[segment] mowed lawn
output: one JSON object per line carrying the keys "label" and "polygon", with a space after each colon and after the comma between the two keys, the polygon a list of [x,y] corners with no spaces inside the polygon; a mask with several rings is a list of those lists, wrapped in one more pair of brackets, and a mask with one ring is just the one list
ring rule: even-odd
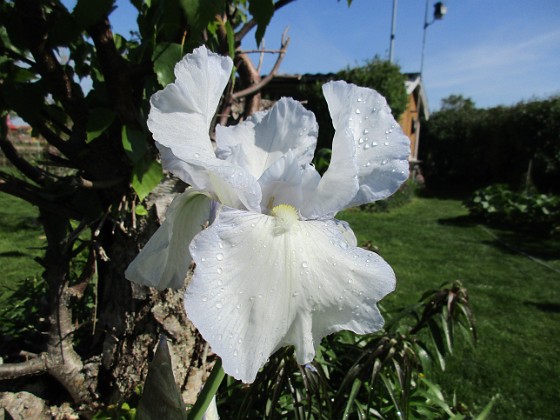
{"label": "mowed lawn", "polygon": [[480,411],[494,395],[498,395],[490,419],[560,419],[560,238],[556,239],[533,237],[529,234],[488,228],[469,221],[466,210],[458,200],[414,198],[411,203],[387,213],[344,212],[339,217],[349,221],[357,235],[359,243],[370,241],[379,248],[379,252],[393,267],[397,276],[397,290],[385,303],[385,309],[401,307],[417,300],[426,289],[437,287],[445,281],[460,280],[468,290],[477,323],[479,343],[474,350],[458,337],[456,351],[448,361],[447,369],[436,378],[447,392],[450,402],[455,392],[458,401],[464,402],[475,412]]}
{"label": "mowed lawn", "polygon": [[[478,345],[473,350],[459,336],[455,354],[448,361],[447,370],[436,377],[451,401],[453,394],[475,412],[480,411],[494,396],[498,395],[490,419],[556,419],[560,416],[560,240],[545,239],[505,230],[491,229],[469,222],[466,211],[458,200],[415,198],[411,203],[387,213],[345,212],[338,216],[350,222],[360,243],[371,242],[397,272],[397,291],[384,301],[385,310],[402,307],[416,301],[426,289],[438,287],[445,281],[461,280],[469,292],[477,323],[479,339]],[[33,259],[42,254],[40,247],[44,245],[36,209],[19,200],[0,192],[0,301],[24,278],[40,274],[42,268]]]}
{"label": "mowed lawn", "polygon": [[15,287],[23,280],[29,277],[40,276],[42,268],[35,258],[43,255],[43,248],[46,244],[41,226],[38,220],[38,209],[26,202],[0,191],[0,303],[7,299]]}

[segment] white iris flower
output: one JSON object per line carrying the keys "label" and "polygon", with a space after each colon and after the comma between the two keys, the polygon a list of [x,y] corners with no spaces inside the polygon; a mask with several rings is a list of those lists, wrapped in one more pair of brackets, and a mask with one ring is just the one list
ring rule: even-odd
{"label": "white iris flower", "polygon": [[[395,288],[395,275],[389,265],[375,253],[358,248],[356,238],[347,224],[333,218],[342,209],[386,198],[408,177],[409,142],[393,118],[384,98],[375,91],[338,81],[325,84],[323,88],[335,130],[331,164],[322,178],[311,163],[316,144],[318,128],[314,115],[295,100],[283,97],[270,111],[258,113],[237,126],[216,128],[216,149],[209,138],[209,130],[222,93],[231,75],[233,61],[200,47],[180,61],[175,68],[176,81],[152,97],[148,125],[160,150],[164,167],[192,186],[174,199],[161,226],[127,270],[126,277],[137,283],[162,289],[168,287],[179,288],[183,285],[191,260],[197,264],[186,293],[185,305],[188,316],[221,359],[225,372],[244,382],[252,382],[271,354],[283,346],[294,345],[298,364],[312,362],[316,348],[324,336],[343,329],[363,334],[379,330],[384,322],[375,304]],[[215,215],[209,227],[202,230],[211,212]]]}

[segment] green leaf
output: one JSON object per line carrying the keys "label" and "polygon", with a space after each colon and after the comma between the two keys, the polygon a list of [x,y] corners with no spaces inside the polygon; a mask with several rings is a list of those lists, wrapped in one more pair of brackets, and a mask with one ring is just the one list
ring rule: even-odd
{"label": "green leaf", "polygon": [[162,177],[162,169],[161,164],[153,159],[147,154],[134,165],[131,182],[133,188],[139,197],[142,201],[160,181]]}
{"label": "green leaf", "polygon": [[187,16],[187,20],[192,32],[194,32],[194,37],[198,37],[211,21],[212,22],[215,18],[216,14],[222,13],[225,8],[225,0],[180,0],[180,3],[184,11]]}
{"label": "green leaf", "polygon": [[129,159],[134,163],[138,162],[145,154],[148,148],[148,143],[146,137],[142,131],[134,130],[124,126],[122,128],[122,140],[123,148]]}
{"label": "green leaf", "polygon": [[159,43],[156,47],[152,56],[152,60],[154,61],[154,70],[157,76],[158,82],[164,87],[175,80],[174,69],[175,65],[183,57],[183,48],[180,44],[174,43]]}
{"label": "green leaf", "polygon": [[234,31],[230,22],[228,20],[225,25],[227,37],[228,47],[228,52],[229,56],[233,59],[235,54],[235,36]]}
{"label": "green leaf", "polygon": [[274,13],[274,5],[272,0],[252,0],[249,4],[249,10],[253,17],[257,23],[257,28],[255,36],[256,41],[259,46],[265,33],[267,27]]}
{"label": "green leaf", "polygon": [[143,206],[143,205],[139,204],[135,207],[135,214],[139,216],[146,216],[148,213],[147,209]]}
{"label": "green leaf", "polygon": [[184,404],[180,390],[175,382],[173,372],[172,363],[166,338],[163,335],[160,339],[153,361],[150,364],[141,400],[137,409],[136,416],[137,420],[148,419],[158,419],[183,420],[187,420],[186,408]]}
{"label": "green leaf", "polygon": [[88,143],[98,137],[106,131],[113,122],[116,116],[114,112],[106,108],[95,108],[91,113],[89,117],[86,125],[87,141]]}

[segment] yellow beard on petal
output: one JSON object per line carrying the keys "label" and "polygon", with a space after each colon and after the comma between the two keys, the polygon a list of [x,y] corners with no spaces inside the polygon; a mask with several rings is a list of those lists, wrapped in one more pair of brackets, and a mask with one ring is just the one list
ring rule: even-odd
{"label": "yellow beard on petal", "polygon": [[275,230],[278,234],[287,232],[295,222],[299,221],[298,211],[294,206],[287,204],[281,204],[271,208],[270,215],[274,217],[276,222],[276,228]]}

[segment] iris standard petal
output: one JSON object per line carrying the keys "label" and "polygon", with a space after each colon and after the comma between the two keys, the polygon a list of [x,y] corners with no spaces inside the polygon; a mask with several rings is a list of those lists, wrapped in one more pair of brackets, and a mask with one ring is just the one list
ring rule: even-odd
{"label": "iris standard petal", "polygon": [[376,302],[395,288],[395,278],[392,269],[376,254],[352,246],[334,221],[299,221],[293,208],[287,207],[288,216],[276,217],[223,208],[213,225],[195,237],[190,249],[197,266],[193,278],[186,291],[185,306],[189,317],[222,360],[224,369],[229,374],[245,382],[252,382],[271,354],[283,345],[295,345],[298,363],[306,363],[312,360],[317,346],[324,335],[343,329],[349,329],[358,333],[374,332],[382,326],[383,321],[376,307]]}
{"label": "iris standard petal", "polygon": [[[356,151],[355,155],[359,182],[359,190],[346,207],[354,206],[386,198],[398,189],[401,184],[407,179],[409,170],[408,157],[410,153],[410,143],[393,117],[384,97],[374,90],[361,87],[341,81],[327,83],[322,88],[329,107],[336,133],[340,131],[350,132],[353,138],[352,146]],[[348,142],[344,142],[343,146],[348,146]],[[335,152],[333,143],[333,158]]]}
{"label": "iris standard petal", "polygon": [[318,129],[314,114],[303,107],[299,102],[289,98],[282,98],[268,111],[259,112],[250,117],[247,121],[231,127],[218,127],[216,132],[217,154],[229,157],[239,163],[243,162],[246,168],[258,179],[272,164],[289,151],[295,154],[300,164],[309,164],[312,160],[317,141]]}
{"label": "iris standard petal", "polygon": [[125,271],[125,277],[129,280],[141,285],[152,287],[162,290],[169,287],[177,289],[182,287],[190,264],[192,260],[189,251],[188,247],[193,237],[202,230],[210,215],[211,200],[205,195],[191,189],[188,189],[173,200],[167,211],[165,220]]}
{"label": "iris standard petal", "polygon": [[206,47],[202,46],[194,50],[192,54],[187,54],[175,67],[176,80],[151,97],[151,108],[148,120],[148,126],[153,134],[154,139],[160,144],[170,149],[177,158],[186,161],[196,154],[214,156],[213,150],[209,136],[210,125],[225,87],[230,78],[233,64],[230,58],[209,52]]}

